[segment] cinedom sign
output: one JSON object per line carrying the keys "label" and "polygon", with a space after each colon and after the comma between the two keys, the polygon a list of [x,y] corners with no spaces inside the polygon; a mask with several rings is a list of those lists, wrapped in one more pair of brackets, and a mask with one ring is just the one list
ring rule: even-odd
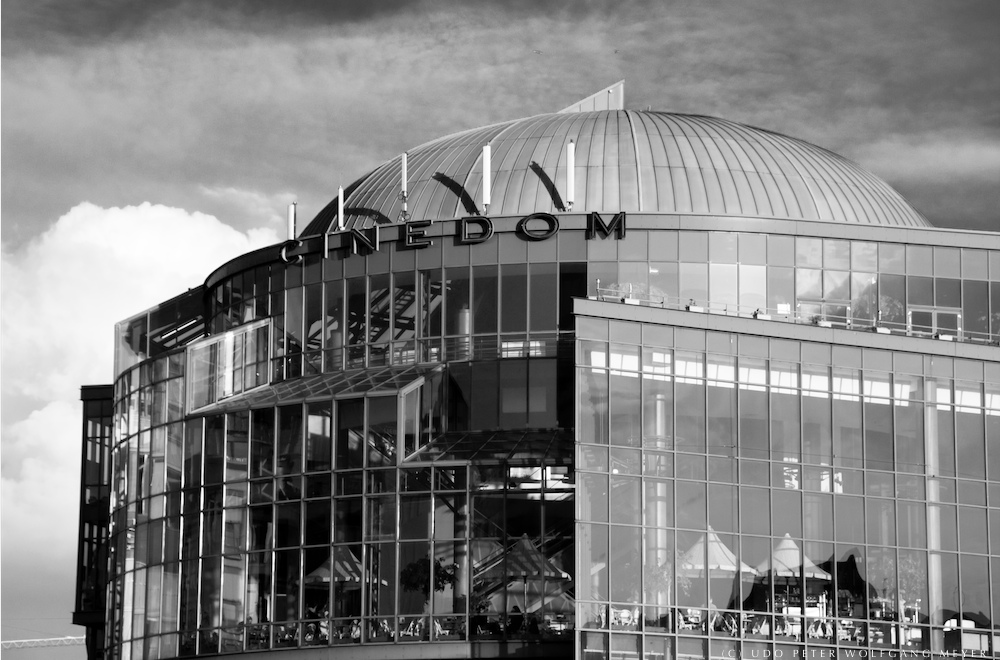
{"label": "cinedom sign", "polygon": [[[559,232],[559,219],[550,213],[534,213],[519,219],[515,231],[518,236],[527,241],[543,241],[553,237]],[[494,236],[494,227],[491,219],[482,215],[457,219],[454,240],[457,245],[470,245],[486,242]],[[626,215],[624,211],[615,214],[611,221],[606,223],[598,212],[588,212],[585,238],[590,240],[600,236],[603,240],[613,234],[616,240],[624,238],[626,233]],[[427,236],[427,230],[433,223],[429,220],[409,222],[401,226],[401,247],[407,249],[417,249],[429,247],[433,244],[431,237]],[[366,229],[352,229],[348,232],[350,252],[354,254],[369,254],[380,249],[379,226]]]}

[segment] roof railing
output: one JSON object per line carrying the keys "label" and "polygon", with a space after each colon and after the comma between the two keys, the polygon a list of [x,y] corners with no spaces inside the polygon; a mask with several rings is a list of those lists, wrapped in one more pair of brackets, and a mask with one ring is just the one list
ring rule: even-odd
{"label": "roof railing", "polygon": [[[648,293],[640,287],[627,282],[602,288],[599,278],[592,299],[631,305],[680,310],[817,326],[887,334],[893,334],[974,343],[998,343],[999,337],[972,336],[959,330],[948,330],[898,323],[885,323],[881,321],[881,310],[877,312],[876,319],[864,316],[852,316],[852,306],[839,303],[826,303],[844,310],[844,314],[817,313],[810,303],[798,304],[781,304],[774,308],[713,301]],[[823,302],[816,302],[819,307]]]}

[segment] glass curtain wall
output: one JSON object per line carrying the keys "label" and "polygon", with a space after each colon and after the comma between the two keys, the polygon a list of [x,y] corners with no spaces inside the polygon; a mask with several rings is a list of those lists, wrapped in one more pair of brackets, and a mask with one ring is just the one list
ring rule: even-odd
{"label": "glass curtain wall", "polygon": [[832,653],[837,647],[962,654],[1000,652],[993,623],[999,615],[1000,497],[1000,364],[620,322],[580,318],[577,339],[579,493],[577,511],[579,650],[587,657],[737,657],[736,653]]}

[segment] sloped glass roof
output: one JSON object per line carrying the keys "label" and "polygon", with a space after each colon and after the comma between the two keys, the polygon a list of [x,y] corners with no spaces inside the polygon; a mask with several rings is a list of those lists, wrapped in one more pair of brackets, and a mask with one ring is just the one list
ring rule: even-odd
{"label": "sloped glass roof", "polygon": [[197,410],[199,415],[317,400],[326,398],[397,392],[422,377],[444,367],[440,365],[411,365],[411,366],[326,373],[302,377],[275,383],[248,391]]}
{"label": "sloped glass roof", "polygon": [[445,433],[429,443],[419,451],[407,458],[407,462],[469,461],[477,463],[491,463],[502,462],[510,464],[538,465],[541,461],[548,465],[572,465],[575,444],[574,435],[571,430],[554,429],[550,430],[514,431],[481,431]]}
{"label": "sloped glass roof", "polygon": [[[489,214],[495,216],[566,211],[567,143],[575,141],[575,211],[683,213],[922,227],[931,225],[885,182],[842,156],[795,138],[717,118],[655,111],[604,110],[546,114],[471,130],[440,138],[408,151],[408,209],[411,220],[456,218],[482,212],[482,147],[490,144],[492,196]],[[401,157],[397,156],[353,183],[345,192],[345,225],[349,228],[397,222],[400,214]],[[302,232],[303,236],[337,230],[337,199],[332,200]]]}

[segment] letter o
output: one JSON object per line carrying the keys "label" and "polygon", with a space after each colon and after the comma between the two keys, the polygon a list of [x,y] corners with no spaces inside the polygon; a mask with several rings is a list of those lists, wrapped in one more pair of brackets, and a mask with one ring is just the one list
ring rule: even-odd
{"label": "letter o", "polygon": [[[534,213],[523,218],[518,223],[516,229],[517,233],[527,240],[534,241],[540,241],[553,237],[559,230],[559,221],[553,214],[541,213]],[[548,224],[548,229],[541,231],[533,230],[528,227],[528,223],[533,220],[542,220]]]}

